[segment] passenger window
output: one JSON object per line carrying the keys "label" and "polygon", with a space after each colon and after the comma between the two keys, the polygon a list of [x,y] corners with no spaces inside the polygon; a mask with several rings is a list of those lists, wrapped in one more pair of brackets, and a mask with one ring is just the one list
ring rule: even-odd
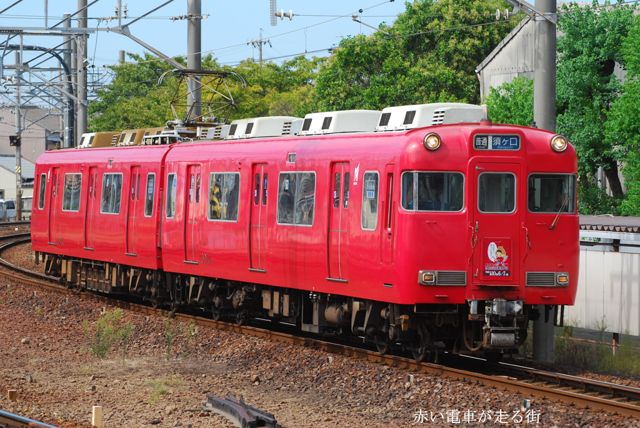
{"label": "passenger window", "polygon": [[101,209],[101,213],[114,214],[119,214],[122,185],[122,174],[104,174],[102,184]]}
{"label": "passenger window", "polygon": [[209,183],[209,220],[236,221],[238,215],[239,173],[211,173]]}
{"label": "passenger window", "polygon": [[548,213],[571,213],[575,212],[575,176],[567,174],[534,174],[529,177],[528,190],[528,209],[533,212]]}
{"label": "passenger window", "polygon": [[155,188],[155,174],[151,173],[147,175],[147,181],[145,201],[145,217],[151,217],[153,213],[153,207]]}
{"label": "passenger window", "polygon": [[77,173],[71,174],[65,174],[64,188],[63,197],[63,211],[79,211],[80,203],[81,184],[82,180],[81,178],[81,174]]}
{"label": "passenger window", "polygon": [[177,178],[175,173],[168,174],[167,187],[166,210],[166,218],[172,218],[175,216],[176,198],[177,182]]}
{"label": "passenger window", "polygon": [[333,200],[333,204],[334,208],[338,208],[340,204],[340,174],[341,173],[337,172],[334,177],[334,181]]}
{"label": "passenger window", "polygon": [[40,209],[44,209],[46,190],[46,174],[41,174],[40,176],[39,189],[39,193],[38,208]]}
{"label": "passenger window", "polygon": [[263,187],[262,189],[263,193],[262,200],[262,204],[266,206],[267,204],[267,199],[268,179],[268,175],[269,174],[265,173],[263,175]]}
{"label": "passenger window", "polygon": [[255,183],[254,196],[254,204],[257,206],[260,200],[260,176],[259,174],[255,174],[255,178],[254,183]]}
{"label": "passenger window", "polygon": [[448,172],[420,172],[412,171],[403,173],[402,180],[402,206],[405,210],[416,211],[443,211],[448,212],[455,211],[459,211],[463,208],[464,194],[464,177],[462,173]]}
{"label": "passenger window", "polygon": [[478,178],[478,208],[480,212],[489,213],[509,213],[515,211],[515,176],[510,173],[482,173]]}
{"label": "passenger window", "polygon": [[378,190],[379,176],[377,172],[365,172],[363,180],[363,196],[362,201],[361,224],[363,229],[368,230],[375,230],[377,225],[378,213]]}
{"label": "passenger window", "polygon": [[350,186],[350,173],[346,172],[344,176],[344,182],[343,187],[344,191],[343,196],[343,206],[344,208],[348,208],[349,200],[349,196],[350,190],[349,192]]}
{"label": "passenger window", "polygon": [[281,173],[279,177],[278,196],[278,211],[277,218],[279,224],[309,225],[313,225],[315,198],[315,173],[307,172],[299,173]]}

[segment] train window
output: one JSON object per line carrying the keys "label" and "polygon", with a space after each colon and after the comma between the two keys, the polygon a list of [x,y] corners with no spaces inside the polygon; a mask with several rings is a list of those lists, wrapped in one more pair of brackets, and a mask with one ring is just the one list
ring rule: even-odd
{"label": "train window", "polygon": [[315,173],[311,172],[297,172],[295,173],[283,173],[279,174],[277,219],[279,224],[306,225],[313,225],[315,198]]}
{"label": "train window", "polygon": [[122,179],[123,177],[121,173],[110,173],[106,174],[103,174],[101,204],[101,213],[114,214],[119,214],[120,210],[120,205],[122,185]]}
{"label": "train window", "polygon": [[63,197],[63,204],[62,211],[79,211],[80,203],[81,184],[82,180],[80,173],[73,173],[69,174],[65,174],[64,188]]}
{"label": "train window", "polygon": [[263,175],[263,189],[262,203],[263,205],[267,205],[267,199],[268,179],[268,175],[269,174],[265,173]]}
{"label": "train window", "polygon": [[40,177],[39,185],[38,206],[39,209],[44,209],[45,202],[46,188],[46,174],[41,174]]}
{"label": "train window", "polygon": [[556,213],[558,212],[571,213],[575,212],[575,197],[576,179],[574,175],[566,174],[533,174],[529,176],[528,191],[528,209],[533,212],[548,213]]}
{"label": "train window", "polygon": [[416,211],[444,211],[449,212],[462,210],[464,198],[464,177],[462,173],[452,172],[425,172],[409,171],[402,174],[402,206],[405,210]]}
{"label": "train window", "polygon": [[257,206],[260,200],[260,176],[259,174],[255,174],[255,178],[254,183],[255,183],[254,196],[254,204]]}
{"label": "train window", "polygon": [[340,173],[336,171],[334,178],[333,200],[333,204],[334,208],[338,208],[340,204],[340,191],[341,193],[340,186]]}
{"label": "train window", "polygon": [[515,198],[516,184],[515,175],[511,173],[499,173],[487,172],[479,175],[478,180],[478,208],[480,212],[491,213],[509,213],[515,211]]}
{"label": "train window", "polygon": [[209,183],[209,207],[208,220],[236,221],[238,214],[239,178],[239,173],[211,173]]}
{"label": "train window", "polygon": [[153,213],[153,207],[155,188],[155,174],[150,172],[147,176],[147,182],[145,200],[145,217],[151,217]]}
{"label": "train window", "polygon": [[176,202],[177,178],[175,173],[168,174],[167,182],[167,186],[166,211],[166,218],[172,218],[175,216]]}
{"label": "train window", "polygon": [[344,176],[343,193],[343,206],[344,208],[348,208],[350,189],[350,174],[349,172],[345,172]]}
{"label": "train window", "polygon": [[378,213],[378,198],[379,176],[377,172],[365,172],[363,180],[363,197],[362,201],[361,224],[363,229],[368,230],[375,230],[377,225]]}

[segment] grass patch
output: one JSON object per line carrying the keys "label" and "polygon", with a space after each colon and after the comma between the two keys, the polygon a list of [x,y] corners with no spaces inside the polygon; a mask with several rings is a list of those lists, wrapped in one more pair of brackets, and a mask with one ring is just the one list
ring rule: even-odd
{"label": "grass patch", "polygon": [[159,379],[155,379],[150,381],[147,385],[150,390],[149,393],[149,397],[147,401],[151,404],[157,404],[164,396],[169,395],[173,392],[171,388],[180,384],[180,383],[177,379],[173,378],[163,378]]}
{"label": "grass patch", "polygon": [[126,358],[129,343],[133,334],[134,328],[133,324],[122,319],[124,314],[122,310],[118,308],[113,310],[102,313],[95,323],[91,323],[85,320],[82,324],[84,334],[88,341],[90,351],[99,358],[105,358],[113,346],[117,346],[121,349],[123,359]]}
{"label": "grass patch", "polygon": [[556,364],[571,367],[576,369],[617,375],[626,376],[640,377],[640,353],[637,348],[623,338],[614,355],[611,347],[603,343],[586,342],[573,340],[570,336],[556,336],[555,347]]}

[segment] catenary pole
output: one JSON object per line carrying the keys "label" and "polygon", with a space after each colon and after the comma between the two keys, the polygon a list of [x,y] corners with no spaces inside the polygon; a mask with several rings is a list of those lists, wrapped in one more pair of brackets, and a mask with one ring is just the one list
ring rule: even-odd
{"label": "catenary pole", "polygon": [[[537,37],[536,41],[534,71],[534,120],[537,127],[550,131],[555,132],[556,120],[556,24],[542,16],[536,14],[535,19]],[[545,307],[545,305],[538,306],[540,316],[533,324],[533,340],[534,358],[538,361],[550,363],[554,361],[554,332],[555,308]],[[538,10],[549,17],[556,18],[557,0],[536,0],[535,5]]]}
{"label": "catenary pole", "polygon": [[[80,34],[76,40],[77,44],[76,59],[77,81],[77,96],[78,100],[77,107],[77,124],[76,141],[81,141],[82,134],[86,133],[87,127],[87,47],[88,34]],[[87,9],[87,0],[78,0],[77,6],[79,11],[77,27],[83,29],[87,29],[87,20],[88,14]]]}
{"label": "catenary pole", "polygon": [[[201,70],[201,23],[202,19],[201,12],[201,0],[187,0],[188,6],[188,32],[187,36],[188,40],[187,63],[188,70]],[[200,78],[197,76],[188,76],[188,90],[187,107],[188,117],[197,121],[201,115],[201,91]]]}

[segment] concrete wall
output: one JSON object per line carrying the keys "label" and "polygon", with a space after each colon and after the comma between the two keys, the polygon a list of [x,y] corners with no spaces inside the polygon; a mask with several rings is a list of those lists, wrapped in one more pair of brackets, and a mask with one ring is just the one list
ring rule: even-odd
{"label": "concrete wall", "polygon": [[[45,151],[46,143],[46,137],[48,132],[60,132],[60,118],[47,110],[35,108],[29,108],[22,110],[25,120],[25,129],[22,135],[22,156],[33,163],[35,163],[39,155]],[[15,148],[9,145],[9,135],[13,135],[16,133],[15,120],[15,111],[11,108],[5,107],[0,109],[0,154],[4,154],[15,155]]]}

